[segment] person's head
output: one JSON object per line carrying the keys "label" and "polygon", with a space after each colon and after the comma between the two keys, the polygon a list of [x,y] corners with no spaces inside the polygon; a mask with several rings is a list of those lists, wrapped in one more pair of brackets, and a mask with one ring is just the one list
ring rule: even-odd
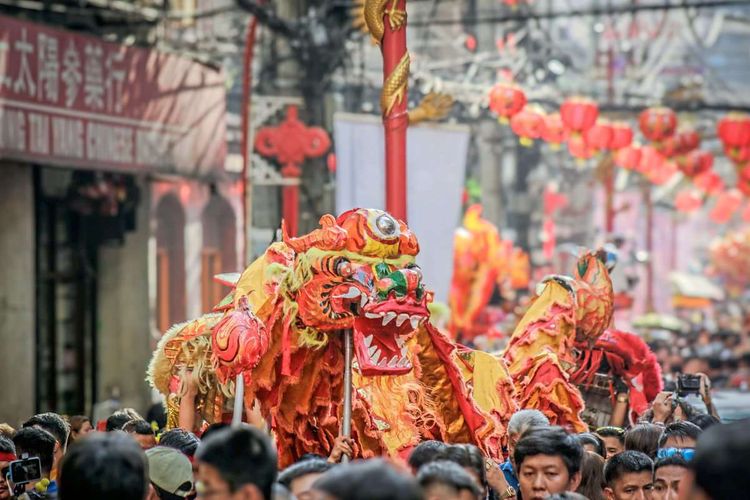
{"label": "person's head", "polygon": [[476,446],[468,444],[457,444],[447,446],[440,456],[440,460],[447,460],[453,462],[462,467],[465,471],[471,475],[485,493],[487,489],[487,482],[484,456]]}
{"label": "person's head", "polygon": [[576,490],[581,480],[580,468],[583,456],[583,448],[576,436],[571,435],[561,428],[557,427],[542,427],[529,429],[516,444],[514,452],[515,469],[518,477],[522,497],[526,500],[544,498],[552,494]]}
{"label": "person's head", "polygon": [[701,428],[691,422],[683,421],[679,421],[667,425],[659,439],[659,448],[675,448],[679,449],[690,448],[695,448],[698,438],[702,432]]}
{"label": "person's head", "polygon": [[481,496],[481,490],[473,477],[460,466],[454,462],[443,460],[438,460],[426,464],[419,469],[416,478],[423,491],[424,500],[478,500]]}
{"label": "person's head", "polygon": [[666,458],[659,459],[655,462],[654,467],[652,498],[654,500],[678,500],[680,484],[687,473],[688,463],[681,455],[677,454]]}
{"label": "person's head", "polygon": [[195,454],[201,442],[193,433],[184,430],[180,428],[174,428],[160,435],[159,441],[159,445],[176,449],[180,451],[189,458],[192,458]]}
{"label": "person's head", "polygon": [[292,493],[298,500],[305,500],[311,498],[311,488],[313,483],[326,472],[331,469],[334,465],[323,459],[310,459],[299,461],[280,472],[277,481]]}
{"label": "person's head", "polygon": [[69,426],[61,416],[55,413],[49,412],[35,415],[23,423],[22,427],[26,428],[31,427],[38,427],[50,433],[55,438],[56,442],[54,453],[54,459],[53,470],[56,470],[65,453],[68,444]]}
{"label": "person's head", "polygon": [[93,431],[94,429],[88,416],[80,415],[75,415],[69,418],[70,431],[69,440],[71,443],[80,438]]}
{"label": "person's head", "polygon": [[149,489],[148,500],[182,500],[192,493],[194,489],[192,469],[192,465],[185,455],[176,449],[160,446],[156,446],[145,451],[148,465]]}
{"label": "person's head", "polygon": [[716,425],[704,432],[698,440],[693,460],[689,463],[690,469],[684,479],[685,485],[681,487],[681,500],[713,500],[745,498],[750,490],[750,476],[747,472],[748,463],[750,463],[750,434],[747,430],[750,421],[744,420],[728,424]]}
{"label": "person's head", "polygon": [[420,490],[414,478],[396,471],[392,466],[382,459],[375,459],[366,461],[357,461],[337,466],[325,474],[313,484],[313,500],[418,500],[422,498]]}
{"label": "person's head", "polygon": [[524,433],[531,428],[540,427],[547,427],[550,425],[549,420],[541,411],[534,409],[523,409],[514,413],[509,420],[507,433],[508,435],[508,456],[513,460],[515,445]]}
{"label": "person's head", "polygon": [[607,454],[605,444],[601,438],[595,434],[591,433],[580,433],[578,437],[585,451],[588,451],[599,454],[601,457],[606,459]]}
{"label": "person's head", "polygon": [[128,422],[134,419],[128,411],[122,410],[118,410],[108,417],[106,421],[106,427],[105,425],[106,432],[111,432],[117,430],[122,430],[122,427]]}
{"label": "person's head", "polygon": [[408,463],[411,468],[415,475],[422,466],[433,461],[437,460],[440,455],[447,447],[445,443],[433,440],[428,440],[423,442],[422,442],[413,449],[408,459]]}
{"label": "person's head", "polygon": [[201,435],[201,440],[205,440],[214,433],[222,429],[226,428],[230,426],[230,424],[223,422],[218,422],[211,424],[205,429]]}
{"label": "person's head", "polygon": [[610,500],[648,500],[653,482],[653,462],[649,456],[641,452],[631,450],[627,450],[610,458],[607,462],[604,469],[605,489],[605,495]]}
{"label": "person's head", "polygon": [[12,438],[15,433],[15,429],[11,426],[9,424],[2,422],[4,423],[0,423],[0,436],[10,439],[12,439]]}
{"label": "person's head", "polygon": [[25,455],[29,458],[35,457],[39,458],[43,477],[49,478],[54,462],[54,458],[57,442],[54,436],[45,430],[37,427],[26,427],[17,431],[13,438],[13,443],[15,447],[17,457],[22,459]]}
{"label": "person's head", "polygon": [[144,500],[148,485],[146,457],[135,442],[122,433],[96,433],[75,443],[68,452],[62,462],[59,484],[59,499],[64,500],[96,499],[119,500]]}
{"label": "person's head", "polygon": [[659,439],[663,431],[663,427],[655,424],[647,423],[642,423],[634,426],[625,433],[624,445],[626,450],[642,452],[654,460],[659,446]]}
{"label": "person's head", "polygon": [[132,420],[124,425],[123,425],[122,430],[132,436],[138,443],[143,450],[147,450],[156,446],[156,436],[150,424],[144,420]]}
{"label": "person's head", "polygon": [[199,482],[198,493],[214,500],[271,500],[271,490],[277,474],[276,453],[270,440],[260,430],[247,426],[239,428],[230,428],[219,430],[201,443],[196,454]]}
{"label": "person's head", "polygon": [[581,494],[590,500],[604,500],[604,489],[605,485],[603,472],[605,460],[602,456],[594,452],[586,451],[583,456],[581,468],[581,482],[576,492]]}
{"label": "person's head", "polygon": [[11,498],[11,492],[6,480],[6,469],[12,461],[17,459],[15,447],[11,439],[0,435],[0,500],[7,500]]}
{"label": "person's head", "polygon": [[624,442],[625,430],[619,427],[611,426],[604,426],[606,427],[601,427],[596,430],[596,434],[602,439],[605,445],[606,454],[605,458],[610,457],[624,450],[625,448]]}
{"label": "person's head", "polygon": [[688,420],[698,426],[704,431],[710,427],[717,424],[721,423],[720,419],[712,415],[707,414],[703,413],[698,413]]}

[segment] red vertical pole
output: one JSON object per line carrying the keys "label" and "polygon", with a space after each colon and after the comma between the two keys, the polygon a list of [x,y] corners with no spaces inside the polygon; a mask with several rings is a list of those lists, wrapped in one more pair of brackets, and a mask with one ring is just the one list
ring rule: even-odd
{"label": "red vertical pole", "polygon": [[299,195],[299,187],[296,183],[292,185],[286,185],[283,187],[282,198],[282,212],[288,236],[296,236],[298,229],[298,217]]}
{"label": "red vertical pole", "polygon": [[[408,124],[407,101],[407,87],[404,78],[408,81],[408,57],[406,45],[406,27],[405,14],[402,22],[391,27],[390,10],[385,10],[385,28],[382,43],[384,85],[382,102],[385,133],[386,167],[385,177],[386,199],[386,209],[394,216],[405,221],[407,217],[407,182],[406,159],[406,136]],[[395,12],[405,13],[405,0],[397,0]],[[406,62],[404,75],[404,57]]]}
{"label": "red vertical pole", "polygon": [[250,257],[248,250],[249,227],[251,223],[248,212],[249,182],[250,149],[249,144],[249,121],[251,101],[252,71],[252,65],[257,27],[257,19],[254,15],[248,22],[243,60],[242,101],[241,123],[242,173],[242,188],[241,192],[242,202],[242,225],[243,223],[241,254],[242,261],[240,265],[242,269],[249,261]]}

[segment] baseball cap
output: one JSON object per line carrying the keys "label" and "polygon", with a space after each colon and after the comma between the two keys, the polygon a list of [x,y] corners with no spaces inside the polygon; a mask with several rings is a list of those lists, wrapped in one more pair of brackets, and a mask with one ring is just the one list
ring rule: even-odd
{"label": "baseball cap", "polygon": [[158,446],[145,451],[148,460],[149,478],[150,482],[169,493],[181,497],[186,497],[193,491],[193,479],[192,466],[188,458],[179,451],[175,449],[162,446]]}

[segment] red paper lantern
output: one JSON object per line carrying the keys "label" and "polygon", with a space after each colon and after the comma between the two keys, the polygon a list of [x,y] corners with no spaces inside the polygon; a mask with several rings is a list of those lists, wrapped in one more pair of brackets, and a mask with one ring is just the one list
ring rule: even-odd
{"label": "red paper lantern", "polygon": [[586,160],[592,158],[596,154],[596,150],[588,146],[583,138],[579,135],[572,135],[568,141],[568,152],[574,157],[579,160]]}
{"label": "red paper lantern", "polygon": [[639,117],[639,124],[641,131],[645,137],[654,142],[659,142],[673,135],[677,125],[677,117],[672,109],[665,107],[652,107],[644,110]]}
{"label": "red paper lantern", "polygon": [[677,158],[677,165],[684,175],[691,178],[709,171],[713,165],[713,155],[708,152],[700,150],[695,150]]}
{"label": "red paper lantern", "polygon": [[737,166],[741,166],[747,164],[750,160],[750,146],[734,147],[736,148],[725,146],[724,151],[727,157]]}
{"label": "red paper lantern", "polygon": [[526,106],[525,108],[513,116],[510,120],[510,124],[512,131],[520,137],[519,141],[523,146],[528,147],[533,144],[533,140],[539,138],[541,134],[544,122],[544,118],[543,114],[530,106]]}
{"label": "red paper lantern", "polygon": [[688,129],[677,132],[674,137],[677,143],[677,154],[685,154],[700,147],[701,138],[696,130]]}
{"label": "red paper lantern", "polygon": [[665,159],[653,146],[646,146],[641,148],[641,158],[637,170],[648,177],[652,171],[656,171],[661,168],[665,161]]}
{"label": "red paper lantern", "polygon": [[568,135],[559,113],[552,113],[554,114],[545,115],[543,119],[543,124],[541,132],[541,138],[550,144],[553,149],[558,149],[561,143],[565,142]]}
{"label": "red paper lantern", "polygon": [[628,123],[622,122],[611,122],[612,137],[610,143],[610,149],[615,150],[615,151],[629,146],[632,142],[634,134],[632,128]]}
{"label": "red paper lantern", "polygon": [[636,145],[631,145],[618,150],[614,154],[614,163],[620,167],[629,170],[637,170],[641,160],[642,152],[640,147]]}
{"label": "red paper lantern", "polygon": [[581,134],[593,126],[596,122],[598,115],[598,105],[593,101],[587,98],[581,97],[568,98],[561,106],[560,113],[563,122],[568,129],[575,134]]}
{"label": "red paper lantern", "polygon": [[716,203],[708,216],[715,222],[720,223],[726,223],[731,219],[734,213],[740,206],[742,202],[742,195],[740,191],[736,189],[731,189],[720,193],[717,197]]}
{"label": "red paper lantern", "polygon": [[654,143],[655,149],[666,158],[672,157],[679,153],[678,152],[679,147],[675,135],[667,138],[660,142]]}
{"label": "red paper lantern", "polygon": [[609,149],[611,144],[613,133],[611,125],[607,121],[602,121],[594,124],[594,125],[584,132],[584,138],[587,145],[597,151]]}
{"label": "red paper lantern", "polygon": [[707,194],[714,194],[724,189],[724,183],[720,176],[713,171],[710,170],[693,178],[693,184],[702,191]]}
{"label": "red paper lantern", "polygon": [[662,185],[668,182],[678,170],[677,164],[670,160],[665,160],[646,173],[646,175],[649,181],[656,185]]}
{"label": "red paper lantern", "polygon": [[703,202],[703,198],[700,192],[692,189],[686,189],[676,194],[675,201],[675,209],[684,213],[691,213],[701,208]]}
{"label": "red paper lantern", "polygon": [[512,83],[500,82],[491,89],[489,96],[489,106],[492,111],[499,115],[500,119],[503,123],[507,123],[510,118],[522,110],[527,102],[525,94],[520,87]]}
{"label": "red paper lantern", "polygon": [[750,146],[750,115],[742,113],[732,112],[727,115],[720,120],[717,125],[717,134],[726,148],[740,148],[746,146]]}

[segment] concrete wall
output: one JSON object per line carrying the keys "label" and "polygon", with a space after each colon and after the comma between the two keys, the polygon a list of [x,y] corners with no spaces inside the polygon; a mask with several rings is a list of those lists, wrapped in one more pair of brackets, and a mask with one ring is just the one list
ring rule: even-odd
{"label": "concrete wall", "polygon": [[149,291],[150,190],[148,184],[139,182],[141,198],[137,211],[137,227],[135,232],[127,233],[124,246],[102,247],[99,251],[98,314],[98,401],[106,400],[110,389],[115,386],[119,387],[123,406],[145,412],[150,402],[150,391],[144,379],[147,365],[151,354]]}
{"label": "concrete wall", "polygon": [[34,199],[31,166],[0,162],[0,262],[2,266],[2,276],[0,280],[0,422],[7,422],[14,426],[34,413],[35,401],[35,260],[34,256],[35,238]]}

